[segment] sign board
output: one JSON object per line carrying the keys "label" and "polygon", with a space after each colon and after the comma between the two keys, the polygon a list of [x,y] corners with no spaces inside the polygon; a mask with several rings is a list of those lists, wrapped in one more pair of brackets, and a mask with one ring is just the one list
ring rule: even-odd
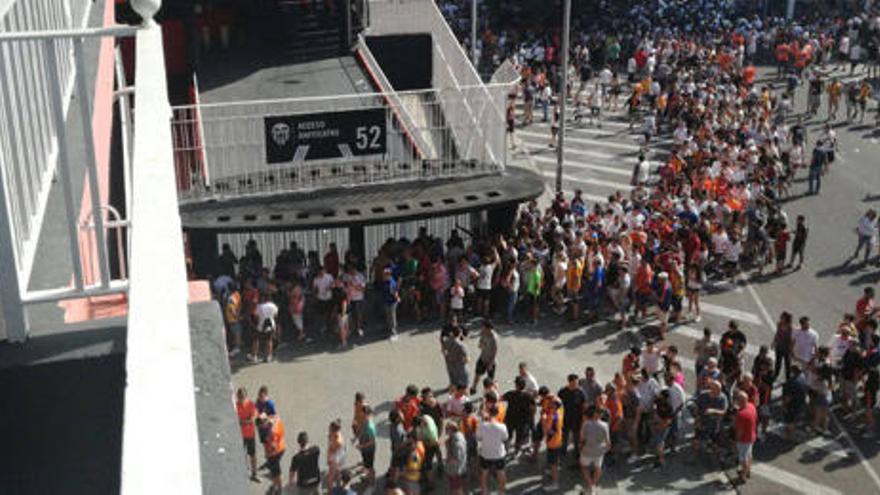
{"label": "sign board", "polygon": [[266,158],[268,164],[297,162],[368,155],[385,154],[387,146],[387,131],[386,112],[384,108],[281,116],[269,116],[264,118]]}

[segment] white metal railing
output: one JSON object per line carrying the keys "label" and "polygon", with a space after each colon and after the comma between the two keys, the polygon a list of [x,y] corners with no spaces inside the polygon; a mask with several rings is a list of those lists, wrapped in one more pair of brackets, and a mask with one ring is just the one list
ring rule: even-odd
{"label": "white metal railing", "polygon": [[[450,88],[416,91],[205,104],[176,107],[171,130],[175,140],[175,158],[181,202],[199,201],[310,190],[328,187],[343,187],[404,181],[468,177],[501,172],[503,164],[489,147],[473,146],[463,148],[454,132],[504,136],[504,121],[474,121],[455,108],[465,104],[462,100],[469,89]],[[264,117],[278,115],[319,114],[364,109],[377,109],[385,112],[387,134],[385,152],[381,154],[322,160],[295,160],[289,163],[270,165],[266,161]],[[435,156],[426,158],[421,151],[422,146],[434,150]],[[206,161],[200,158],[203,151]],[[484,87],[475,90],[485,92]]]}
{"label": "white metal railing", "polygon": [[[0,48],[0,160],[4,163],[5,183],[7,187],[9,218],[14,233],[13,237],[15,269],[20,291],[25,286],[32,268],[40,229],[59,151],[56,129],[56,115],[66,118],[75,81],[74,44],[72,39],[64,38],[49,44],[40,40],[20,40],[4,42]],[[83,26],[89,13],[92,2],[85,1],[77,2],[74,9],[70,0],[34,0],[9,3],[0,8],[0,35],[28,31],[64,30]],[[62,103],[59,107],[53,107],[53,94],[58,94]]]}
{"label": "white metal railing", "polygon": [[[454,136],[460,149],[471,152],[476,148],[486,148],[479,153],[490,156],[493,160],[506,165],[506,151],[504,131],[505,111],[505,97],[510,88],[485,85],[433,0],[370,0],[371,22],[366,35],[384,35],[418,33],[430,33],[433,45],[433,87],[444,91],[440,100]],[[478,123],[489,123],[488,129],[480,129]]]}
{"label": "white metal railing", "polygon": [[[104,213],[108,210],[101,200],[93,131],[91,85],[85,70],[84,42],[89,39],[134,35],[135,27],[117,27],[102,29],[68,29],[58,20],[62,29],[44,30],[7,31],[0,33],[0,75],[4,81],[0,95],[0,128],[3,141],[0,151],[0,252],[5,253],[0,259],[0,295],[3,303],[7,339],[21,342],[27,338],[27,322],[25,305],[58,300],[102,295],[124,291],[128,283],[124,279],[112,279]],[[27,288],[52,182],[57,177],[60,186],[66,222],[66,239],[53,239],[69,246],[73,276],[71,286],[34,291]],[[72,165],[67,133],[69,100],[74,93],[79,105],[85,175],[90,201],[87,214],[80,215],[79,198],[74,196]],[[4,19],[7,29],[21,19],[17,3]],[[41,12],[50,18],[65,10],[53,13]],[[124,229],[124,220],[115,223]],[[31,6],[54,7],[38,3]]]}

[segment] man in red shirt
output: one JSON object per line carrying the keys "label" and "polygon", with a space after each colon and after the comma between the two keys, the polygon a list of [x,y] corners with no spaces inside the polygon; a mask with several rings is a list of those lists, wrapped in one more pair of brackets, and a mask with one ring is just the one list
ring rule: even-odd
{"label": "man in red shirt", "polygon": [[750,471],[752,460],[752,451],[753,445],[756,440],[757,416],[757,411],[755,405],[749,401],[748,395],[744,391],[740,390],[736,392],[735,403],[737,411],[734,424],[737,454],[739,465],[739,482],[744,483],[750,476]]}
{"label": "man in red shirt", "polygon": [[251,480],[258,481],[257,475],[255,451],[255,420],[257,416],[257,410],[255,405],[247,396],[246,388],[239,388],[236,393],[236,402],[235,404],[244,444],[251,467]]}
{"label": "man in red shirt", "polygon": [[417,387],[411,384],[406,387],[405,395],[399,398],[396,402],[396,407],[400,414],[404,428],[408,433],[412,428],[414,419],[419,413],[419,408],[420,402],[419,397],[419,391]]}

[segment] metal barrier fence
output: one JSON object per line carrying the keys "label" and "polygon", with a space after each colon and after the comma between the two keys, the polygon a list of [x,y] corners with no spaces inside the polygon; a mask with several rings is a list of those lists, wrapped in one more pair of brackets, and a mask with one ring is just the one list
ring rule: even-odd
{"label": "metal barrier fence", "polygon": [[[417,91],[206,104],[175,107],[172,123],[180,202],[229,199],[238,197],[402,181],[467,177],[501,172],[504,166],[503,156],[493,152],[494,143],[504,141],[504,122],[495,118],[473,119],[461,109],[478,98],[469,96],[470,92],[483,99],[482,108],[492,108],[488,98],[503,98],[506,92],[500,88],[490,90],[481,86],[476,88],[452,88]],[[311,160],[299,159],[277,164],[267,164],[265,118],[271,116],[323,115],[352,110],[376,110],[384,113],[386,134],[382,153],[355,156],[348,151],[340,158]],[[406,112],[407,120],[400,119],[401,109]],[[493,146],[483,145],[491,141]]]}
{"label": "metal barrier fence", "polygon": [[[335,243],[340,254],[344,254],[350,247],[349,232],[347,228],[331,228],[280,232],[218,233],[218,247],[228,243],[234,254],[241,256],[245,251],[245,245],[253,239],[263,258],[265,265],[271,267],[279,254],[293,242],[306,253],[313,251],[317,252],[320,260],[328,250],[330,243]],[[368,265],[388,238],[406,238],[411,240],[417,237],[420,228],[424,227],[429,234],[440,239],[445,243],[456,228],[471,231],[471,214],[464,214],[368,226],[364,230],[364,249]]]}

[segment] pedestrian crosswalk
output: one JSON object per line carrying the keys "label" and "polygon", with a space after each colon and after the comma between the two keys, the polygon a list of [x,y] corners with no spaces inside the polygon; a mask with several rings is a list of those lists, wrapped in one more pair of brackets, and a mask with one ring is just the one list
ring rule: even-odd
{"label": "pedestrian crosswalk", "polygon": [[[601,117],[601,127],[583,120],[578,123],[573,122],[574,109],[565,113],[569,116],[567,123],[563,164],[563,187],[570,190],[577,188],[583,190],[585,199],[596,202],[605,202],[609,195],[619,191],[626,194],[632,190],[631,179],[642,148],[638,126],[632,131],[624,111],[605,112]],[[550,123],[539,121],[517,129],[515,133],[517,145],[526,153],[533,164],[551,185],[555,182],[558,159]],[[660,153],[648,151],[648,160],[657,161]],[[652,150],[658,144],[664,145],[663,140],[652,144]]]}

